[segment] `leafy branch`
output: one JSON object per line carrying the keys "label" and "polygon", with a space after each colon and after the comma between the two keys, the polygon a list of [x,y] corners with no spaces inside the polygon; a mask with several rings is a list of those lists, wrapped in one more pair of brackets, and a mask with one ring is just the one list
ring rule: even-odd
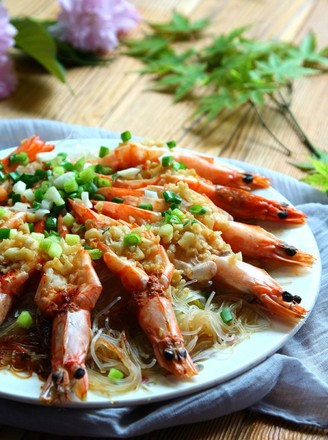
{"label": "leafy branch", "polygon": [[[194,120],[202,115],[209,121],[217,120],[223,110],[233,111],[248,104],[256,113],[262,125],[283,148],[287,155],[291,153],[270,129],[261,116],[260,108],[270,101],[286,119],[301,141],[313,156],[320,160],[320,154],[305,134],[290,108],[292,85],[295,79],[326,72],[328,68],[328,48],[319,51],[314,33],[307,35],[299,45],[278,41],[261,41],[245,36],[250,26],[239,27],[229,33],[209,37],[204,35],[209,23],[208,18],[193,22],[176,11],[169,22],[161,24],[149,23],[150,31],[140,40],[125,40],[125,54],[141,61],[144,65],[139,72],[143,75],[152,75],[153,88],[158,91],[171,93],[175,102],[191,100],[196,108],[191,116]],[[201,39],[199,47],[195,47],[196,42]],[[285,93],[289,99],[284,98]]]}

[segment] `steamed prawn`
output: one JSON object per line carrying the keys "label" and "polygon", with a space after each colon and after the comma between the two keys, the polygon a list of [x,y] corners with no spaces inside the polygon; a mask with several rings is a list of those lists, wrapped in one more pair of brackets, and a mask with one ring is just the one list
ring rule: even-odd
{"label": "steamed prawn", "polygon": [[[228,213],[218,207],[206,197],[192,190],[185,183],[181,182],[176,185],[167,185],[163,187],[152,186],[139,189],[128,189],[112,187],[100,188],[99,192],[105,196],[108,201],[120,199],[127,205],[144,208],[138,211],[137,221],[160,222],[163,216],[157,214],[169,210],[169,205],[163,197],[163,191],[170,190],[181,198],[180,210],[184,211],[196,206],[204,210],[203,214],[197,215],[198,220],[214,230],[221,231],[222,237],[231,247],[234,252],[241,252],[246,261],[262,265],[271,262],[280,262],[284,264],[295,264],[303,266],[311,266],[314,260],[313,256],[296,248],[292,245],[284,242],[273,234],[258,226],[246,224],[234,221]],[[134,218],[133,211],[126,207],[120,208],[119,204],[110,204],[103,202],[97,205],[103,214],[114,215],[116,219],[125,212],[125,218]],[[147,205],[152,211],[147,210]]]}
{"label": "steamed prawn", "polygon": [[79,244],[68,246],[62,238],[56,242],[62,249],[61,257],[56,257],[44,263],[42,269],[42,276],[35,297],[35,302],[45,316],[53,318],[51,346],[51,359],[52,371],[42,389],[40,399],[49,403],[58,401],[65,402],[71,400],[73,394],[80,399],[85,399],[88,388],[88,378],[85,364],[91,336],[91,313],[102,291],[102,286],[95,271],[89,253]]}
{"label": "steamed prawn", "polygon": [[[208,281],[213,280],[221,287],[229,287],[233,290],[246,294],[252,294],[266,311],[286,320],[286,322],[293,322],[301,318],[306,314],[306,310],[297,304],[292,303],[288,298],[292,296],[289,292],[284,292],[283,288],[265,271],[239,260],[239,259],[223,241],[219,234],[198,222],[193,222],[194,218],[188,213],[186,213],[179,225],[175,223],[171,225],[173,230],[168,241],[165,235],[165,242],[171,262],[179,269],[183,270],[186,277],[198,281]],[[121,206],[118,212],[111,202],[98,202],[94,208],[105,214],[122,218],[132,218],[137,222],[141,209],[130,206]],[[148,211],[149,219],[160,221],[161,214]],[[141,216],[142,222],[145,220]],[[161,234],[159,226],[159,234]]]}
{"label": "steamed prawn", "polygon": [[137,166],[137,165],[144,164],[148,161],[153,162],[158,162],[165,156],[174,158],[175,161],[181,162],[189,168],[194,169],[201,176],[211,180],[214,184],[218,184],[246,189],[264,188],[270,185],[269,180],[265,177],[242,172],[234,168],[219,164],[211,157],[197,153],[191,155],[177,149],[171,150],[163,146],[148,146],[141,143],[128,142],[122,143],[118,147],[103,158],[102,163],[113,168],[114,171]]}
{"label": "steamed prawn", "polygon": [[[197,371],[189,355],[184,347],[183,340],[167,291],[173,274],[173,266],[170,262],[163,247],[158,244],[152,233],[144,228],[131,225],[126,222],[114,220],[108,217],[99,215],[75,201],[71,201],[71,206],[75,217],[87,227],[85,238],[90,245],[103,251],[103,259],[108,268],[119,276],[125,288],[130,294],[140,326],[151,343],[158,363],[164,368],[177,376],[188,377],[195,375]],[[137,239],[138,245],[124,244],[129,236]]]}

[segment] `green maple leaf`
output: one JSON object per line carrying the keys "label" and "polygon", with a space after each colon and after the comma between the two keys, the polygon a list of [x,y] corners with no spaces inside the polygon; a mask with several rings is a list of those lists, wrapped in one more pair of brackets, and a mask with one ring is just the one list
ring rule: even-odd
{"label": "green maple leaf", "polygon": [[313,165],[315,172],[312,174],[303,178],[302,180],[319,189],[322,191],[328,191],[328,163],[317,160],[312,159],[311,161]]}
{"label": "green maple leaf", "polygon": [[298,47],[292,47],[289,51],[289,55],[300,62],[302,64],[319,67],[324,66],[328,66],[328,57],[324,50],[320,51],[317,50],[317,43],[315,35],[311,33],[306,36]]}
{"label": "green maple leaf", "polygon": [[124,43],[128,48],[125,52],[126,55],[140,59],[145,62],[149,59],[152,60],[157,58],[165,53],[169,54],[173,51],[170,47],[171,41],[166,38],[149,34],[142,39],[138,40],[124,40]]}
{"label": "green maple leaf", "polygon": [[169,88],[173,88],[175,92],[175,102],[179,101],[185,97],[192,90],[196,84],[200,85],[206,81],[207,77],[205,70],[206,66],[203,64],[189,64],[187,65],[183,65],[172,67],[172,73],[167,75],[156,83],[156,88],[160,88],[162,89]]}
{"label": "green maple leaf", "polygon": [[189,18],[175,11],[172,16],[171,21],[167,23],[148,23],[150,27],[154,30],[156,34],[169,36],[176,40],[188,40],[198,35],[207,27],[209,23],[209,19],[207,18],[192,22]]}
{"label": "green maple leaf", "polygon": [[224,108],[233,109],[235,106],[235,101],[230,91],[226,88],[222,88],[217,94],[212,94],[203,98],[199,99],[198,104],[198,109],[193,113],[192,117],[196,116],[200,114],[206,114],[208,121],[215,119]]}
{"label": "green maple leaf", "polygon": [[165,75],[174,71],[177,66],[185,64],[195,53],[195,49],[190,49],[186,51],[179,54],[173,51],[169,53],[165,53],[160,55],[160,57],[149,61],[146,66],[138,71],[142,74],[154,74],[160,76]]}
{"label": "green maple leaf", "polygon": [[261,61],[257,62],[258,71],[263,75],[272,76],[278,83],[285,84],[291,79],[299,78],[304,76],[318,73],[319,71],[315,69],[304,67],[301,65],[301,61],[296,59],[283,59],[276,55],[275,53],[270,54],[267,62]]}

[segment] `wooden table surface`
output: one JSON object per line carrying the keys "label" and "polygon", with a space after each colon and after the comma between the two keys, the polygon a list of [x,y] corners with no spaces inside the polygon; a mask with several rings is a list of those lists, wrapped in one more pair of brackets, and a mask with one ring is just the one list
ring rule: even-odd
{"label": "wooden table surface", "polygon": [[[17,60],[16,67],[19,77],[18,89],[8,100],[0,102],[0,118],[44,118],[108,129],[120,132],[129,130],[136,135],[166,140],[175,139],[181,146],[249,162],[286,173],[297,178],[304,175],[289,163],[304,160],[309,153],[278,113],[269,108],[262,110],[262,115],[279,138],[293,152],[289,159],[263,128],[255,114],[244,110],[221,122],[216,122],[204,128],[201,123],[191,127],[187,119],[193,109],[190,103],[173,104],[170,96],[149,91],[150,81],[148,77],[140,77],[135,71],[141,65],[131,58],[121,56],[105,67],[71,69],[67,72],[70,88],[59,83],[32,63],[28,63]],[[242,25],[253,23],[249,34],[262,39],[275,38],[298,42],[310,31],[316,32],[320,47],[328,45],[328,28],[327,24],[328,0],[133,0],[145,20],[160,21],[168,19],[174,8],[194,19],[210,16],[212,20],[212,30],[216,33],[223,33]],[[135,438],[141,440],[150,440],[163,438],[178,439],[271,439],[312,439],[327,438],[327,431],[297,425],[276,418],[264,416],[245,410],[212,421],[163,430]],[[326,75],[296,81],[292,109],[311,140],[318,148],[327,149],[327,121],[328,109]],[[44,18],[55,17],[58,6],[55,0],[6,0],[6,4],[11,16],[23,14]],[[55,439],[59,437],[9,427],[0,426],[0,439]],[[131,35],[138,35],[139,29]]]}

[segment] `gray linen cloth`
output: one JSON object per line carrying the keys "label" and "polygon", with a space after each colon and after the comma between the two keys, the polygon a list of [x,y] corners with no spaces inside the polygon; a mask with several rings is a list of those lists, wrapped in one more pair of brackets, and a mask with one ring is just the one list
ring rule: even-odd
{"label": "gray linen cloth", "polygon": [[[98,409],[57,408],[26,404],[0,398],[0,423],[18,427],[61,435],[126,438],[169,427],[213,419],[240,410],[247,408],[298,423],[324,428],[328,428],[328,236],[328,199],[326,195],[297,180],[269,170],[236,161],[232,161],[247,171],[267,175],[272,181],[272,185],[308,216],[308,222],[316,238],[320,250],[323,268],[320,292],[315,307],[301,329],[283,348],[260,364],[236,378],[205,391],[173,400],[133,407]],[[104,130],[60,123],[52,120],[0,120],[0,148],[12,147],[18,144],[20,140],[37,133],[46,141],[67,138],[116,138],[120,135]]]}

